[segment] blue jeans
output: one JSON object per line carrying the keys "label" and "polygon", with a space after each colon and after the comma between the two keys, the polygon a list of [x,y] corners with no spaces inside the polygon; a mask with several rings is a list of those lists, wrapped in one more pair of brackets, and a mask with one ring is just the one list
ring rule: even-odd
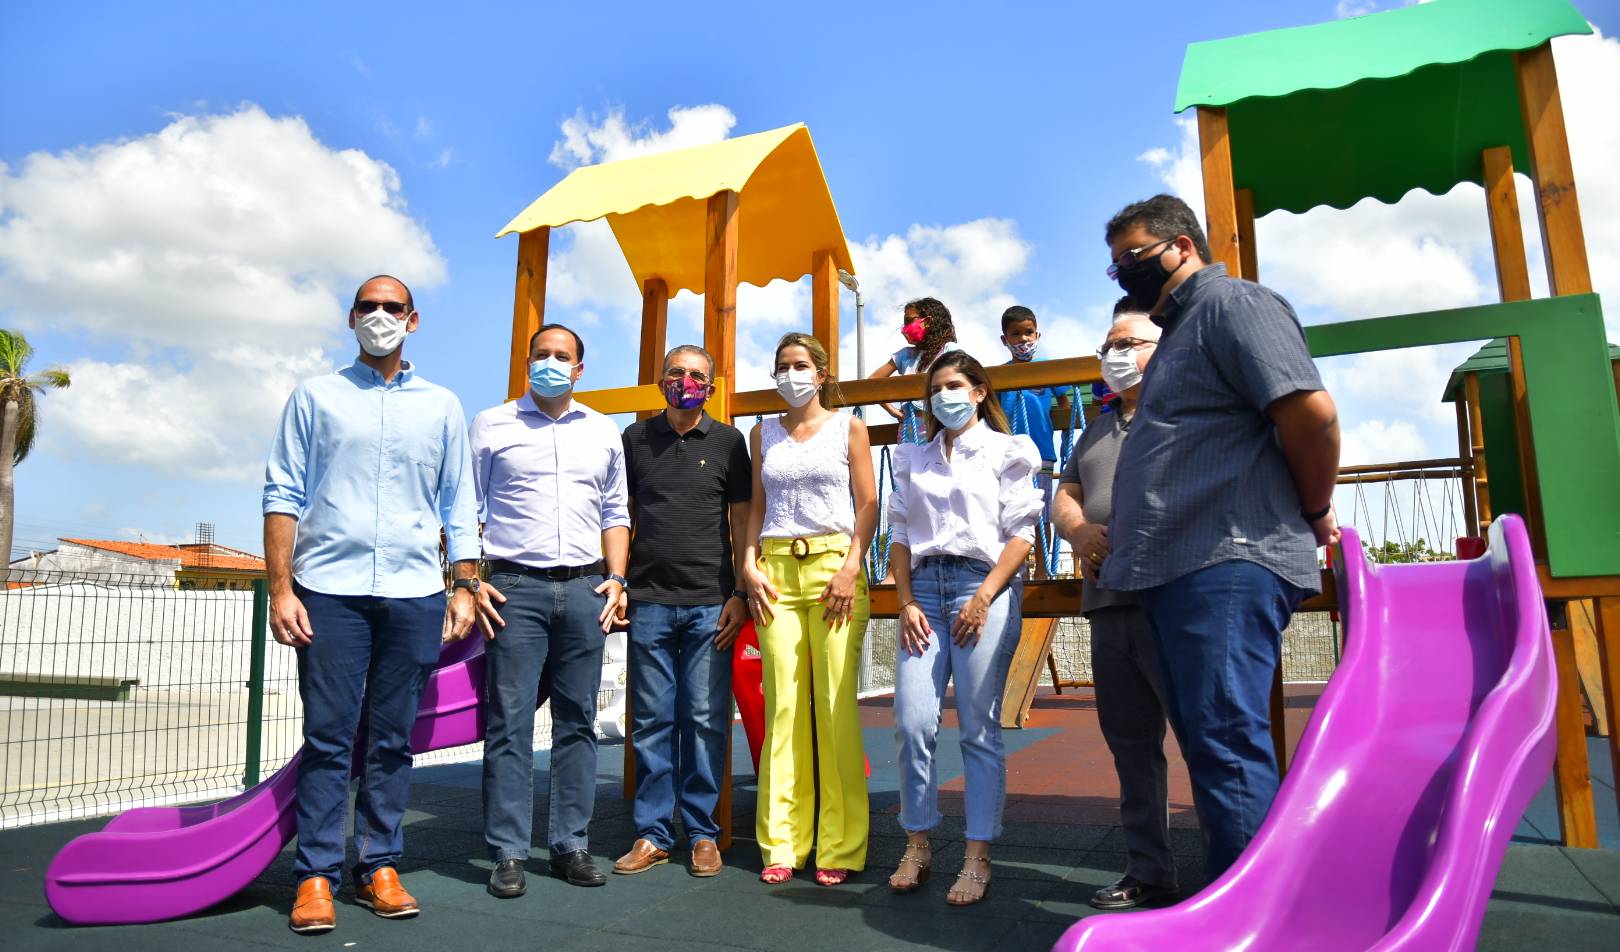
{"label": "blue jeans", "polygon": [[966,839],[991,842],[1001,834],[1006,780],[1000,714],[1008,668],[1018,640],[1018,630],[1008,624],[1012,605],[1022,598],[1022,582],[1017,577],[992,600],[978,643],[965,647],[956,646],[949,631],[957,613],[981,584],[993,566],[980,560],[949,556],[931,557],[911,571],[911,592],[926,616],[933,633],[922,655],[914,655],[901,646],[897,652],[894,703],[901,799],[900,826],[908,832],[928,832],[940,822],[935,750],[947,680],[953,681],[965,778]]}
{"label": "blue jeans", "polygon": [[661,849],[670,850],[674,842],[672,821],[677,809],[690,844],[700,839],[717,840],[720,830],[715,820],[731,716],[731,653],[716,650],[714,643],[721,605],[679,606],[648,603],[632,603],[628,647],[631,741],[636,757],[636,793],[632,815],[639,834]]}
{"label": "blue jeans", "polygon": [[552,856],[588,848],[588,825],[594,811],[597,745],[595,719],[605,640],[598,618],[605,602],[594,590],[603,580],[598,574],[560,582],[527,575],[495,573],[489,582],[508,599],[499,609],[506,624],[486,646],[487,695],[483,787],[486,840],[494,860],[527,859],[532,843],[535,710],[542,676],[549,683],[552,723],[548,836]]}
{"label": "blue jeans", "polygon": [[1206,872],[1211,881],[1233,864],[1259,828],[1279,787],[1279,774],[1270,733],[1270,690],[1280,658],[1281,634],[1305,593],[1257,563],[1235,560],[1209,566],[1140,593],[1141,602],[1154,629],[1169,720],[1181,744],[1207,843]]}
{"label": "blue jeans", "polygon": [[358,857],[355,879],[366,883],[377,868],[397,865],[403,853],[402,821],[408,800],[412,758],[409,739],[427,678],[439,657],[446,598],[442,592],[416,598],[326,595],[295,586],[295,593],[307,610],[313,635],[310,645],[297,649],[300,694],[303,705],[304,746],[297,779],[296,806],[298,841],[293,870],[299,880],[320,874],[338,887],[345,850],[343,826],[356,741],[364,707],[363,769],[355,799],[353,827]]}

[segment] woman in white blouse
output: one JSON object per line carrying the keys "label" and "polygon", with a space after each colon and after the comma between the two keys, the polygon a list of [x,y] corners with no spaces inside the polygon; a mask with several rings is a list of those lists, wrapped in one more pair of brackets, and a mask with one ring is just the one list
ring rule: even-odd
{"label": "woman in white blouse", "polygon": [[787,882],[815,848],[818,884],[834,887],[865,866],[868,843],[869,809],[857,692],[862,641],[869,616],[867,579],[861,566],[877,522],[876,490],[867,427],[847,412],[834,412],[827,390],[835,385],[824,345],[809,334],[789,333],[778,343],[774,365],[777,388],[790,407],[781,417],[766,419],[752,431],[753,493],[743,566],[744,582],[759,638],[767,719],[760,768],[755,830],[764,866],[760,879],[771,884]]}
{"label": "woman in white blouse", "polygon": [[911,892],[927,879],[931,861],[928,832],[939,822],[935,749],[946,682],[953,679],[965,776],[966,849],[963,867],[946,898],[952,905],[968,905],[984,899],[990,883],[989,846],[1001,833],[1005,786],[1005,765],[999,711],[1007,670],[1018,637],[1007,622],[1023,589],[1018,575],[1032,546],[1044,499],[1032,480],[1040,466],[1040,455],[1028,437],[1013,435],[980,362],[962,351],[941,354],[929,371],[926,444],[897,447],[894,490],[890,505],[894,574],[901,610],[894,699],[901,793],[900,825],[909,835],[904,857],[888,884],[897,892]]}

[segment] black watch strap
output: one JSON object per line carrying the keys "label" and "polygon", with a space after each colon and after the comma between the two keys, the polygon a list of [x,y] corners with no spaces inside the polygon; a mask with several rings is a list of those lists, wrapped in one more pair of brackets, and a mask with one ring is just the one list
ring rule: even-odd
{"label": "black watch strap", "polygon": [[1324,517],[1332,511],[1332,503],[1316,512],[1312,513],[1302,511],[1303,518],[1309,523],[1314,522]]}
{"label": "black watch strap", "polygon": [[627,580],[624,576],[612,573],[606,573],[604,578],[618,583],[623,588],[627,588]]}
{"label": "black watch strap", "polygon": [[736,598],[746,601],[748,600],[748,596],[746,592],[739,588],[732,591],[729,598]]}
{"label": "black watch strap", "polygon": [[480,581],[476,576],[471,578],[455,579],[452,583],[452,589],[466,589],[476,595],[480,589]]}

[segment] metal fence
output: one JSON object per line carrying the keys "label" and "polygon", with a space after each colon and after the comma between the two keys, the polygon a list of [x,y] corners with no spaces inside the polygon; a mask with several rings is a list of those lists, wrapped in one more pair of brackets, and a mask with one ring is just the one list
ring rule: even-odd
{"label": "metal fence", "polygon": [[[263,594],[250,591],[198,591],[175,588],[172,579],[136,575],[68,573],[10,569],[0,590],[0,828],[114,813],[134,807],[207,800],[230,796],[270,775],[290,758],[301,742],[302,709],[297,691],[296,653],[265,636]],[[622,681],[612,670],[623,665],[622,638],[616,651],[610,644],[600,703],[604,736],[620,736]],[[481,757],[481,743],[418,756],[417,764],[455,762]],[[550,747],[549,705],[536,715],[535,748]]]}

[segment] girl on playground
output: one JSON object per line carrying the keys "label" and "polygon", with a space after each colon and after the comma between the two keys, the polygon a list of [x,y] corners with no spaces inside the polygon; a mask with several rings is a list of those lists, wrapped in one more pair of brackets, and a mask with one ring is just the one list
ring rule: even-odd
{"label": "girl on playground", "polygon": [[760,880],[773,884],[787,881],[804,865],[815,843],[818,884],[834,887],[865,866],[869,826],[865,763],[857,697],[862,641],[869,617],[868,588],[862,565],[877,523],[876,489],[867,426],[847,412],[834,412],[829,389],[836,387],[824,345],[813,336],[790,332],[779,341],[773,365],[777,388],[790,407],[782,416],[763,421],[752,429],[753,494],[742,564],[747,597],[758,635],[762,664],[766,728],[760,760],[756,831],[764,865]]}
{"label": "girl on playground", "polygon": [[1006,779],[1000,720],[1003,690],[1019,629],[1008,621],[1023,592],[1019,572],[1032,546],[1044,499],[1032,480],[1042,461],[1029,437],[1013,435],[981,363],[963,351],[942,354],[932,366],[927,385],[926,444],[897,446],[889,513],[894,579],[901,608],[894,699],[901,801],[900,824],[909,837],[905,853],[889,884],[894,892],[911,892],[927,880],[931,863],[929,831],[939,823],[935,750],[947,681],[954,681],[965,782],[966,846],[963,866],[946,898],[951,905],[969,905],[984,899],[990,884],[989,846],[1001,833]]}
{"label": "girl on playground", "polygon": [[[871,374],[869,379],[923,372],[943,353],[959,349],[950,312],[940,300],[929,297],[911,301],[904,306],[901,332],[907,343]],[[907,404],[915,429],[910,439],[903,438],[901,442],[920,442],[920,420],[924,412],[924,405],[916,400]],[[904,423],[908,414],[900,407],[886,403],[882,407],[892,416]]]}

